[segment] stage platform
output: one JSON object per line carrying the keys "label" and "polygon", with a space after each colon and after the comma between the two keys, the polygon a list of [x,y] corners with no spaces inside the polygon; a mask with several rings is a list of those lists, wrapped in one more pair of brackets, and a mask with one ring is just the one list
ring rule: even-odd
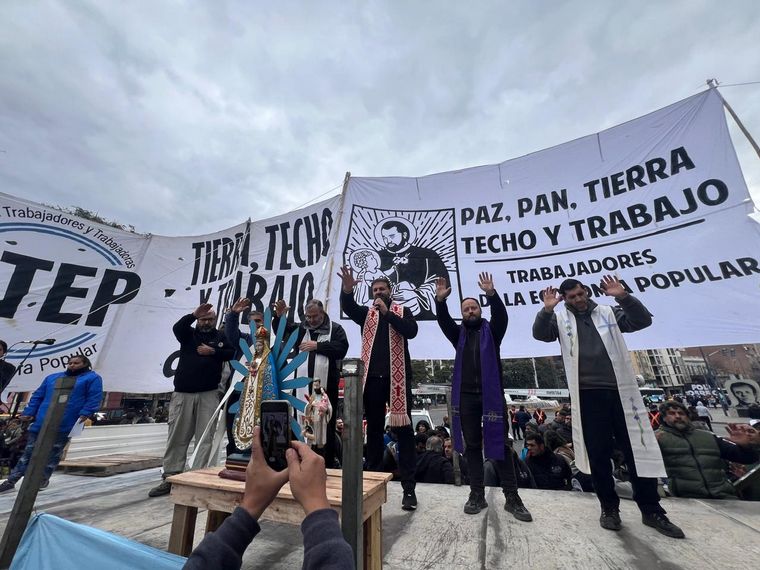
{"label": "stage platform", "polygon": [[[461,511],[469,490],[465,487],[418,485],[419,510],[410,514],[400,509],[401,491],[399,483],[388,483],[388,503],[383,507],[383,558],[385,568],[401,569],[504,568],[616,568],[634,569],[751,568],[760,557],[760,502],[667,499],[663,503],[673,521],[683,527],[688,539],[672,540],[641,524],[635,504],[624,500],[621,506],[624,530],[618,533],[602,530],[598,525],[599,506],[593,494],[526,490],[520,491],[535,520],[531,523],[519,523],[503,510],[503,497],[499,489],[488,489],[489,509],[476,516],[466,515]],[[49,488],[39,493],[36,509],[108,531],[166,550],[168,544],[173,508],[168,497],[149,499],[146,492],[160,481],[160,469],[151,469],[104,478],[80,477],[55,473]],[[264,522],[262,531],[246,552],[243,568],[293,569],[302,566],[302,538],[292,525]],[[17,492],[0,495],[0,527],[4,528]],[[195,544],[202,539],[206,515],[199,512]]]}

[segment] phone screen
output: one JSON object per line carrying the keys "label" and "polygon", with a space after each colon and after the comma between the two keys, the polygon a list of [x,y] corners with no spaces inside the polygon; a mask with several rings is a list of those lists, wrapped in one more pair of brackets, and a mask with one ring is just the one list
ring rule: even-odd
{"label": "phone screen", "polygon": [[287,401],[277,400],[261,402],[261,432],[263,453],[268,464],[275,470],[284,470],[287,466],[285,453],[289,446],[291,438],[290,431],[290,406]]}

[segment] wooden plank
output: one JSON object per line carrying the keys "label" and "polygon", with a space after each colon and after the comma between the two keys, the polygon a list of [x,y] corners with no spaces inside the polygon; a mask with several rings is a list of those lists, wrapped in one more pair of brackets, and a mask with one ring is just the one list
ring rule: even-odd
{"label": "wooden plank", "polygon": [[211,489],[205,490],[201,490],[176,484],[172,484],[170,499],[173,503],[193,507],[206,509],[210,511],[218,511],[230,513],[234,511],[241,502],[243,495],[242,493]]}
{"label": "wooden plank", "polygon": [[230,517],[230,513],[217,511],[208,511],[208,513],[205,528],[205,532],[208,533],[216,531],[226,518]]}
{"label": "wooden plank", "polygon": [[189,556],[192,551],[193,543],[193,538],[198,509],[193,507],[178,504],[174,506],[174,511],[168,547],[169,552],[183,556]]}
{"label": "wooden plank", "polygon": [[364,570],[382,570],[382,509],[377,509],[372,514],[363,524],[364,536],[363,535],[364,546],[363,550]]}
{"label": "wooden plank", "polygon": [[63,462],[58,466],[59,470],[72,475],[99,476],[107,476],[158,467],[162,464],[162,458],[153,456],[141,456],[137,457],[128,455],[119,455],[105,458],[94,458],[91,460],[79,460]]}

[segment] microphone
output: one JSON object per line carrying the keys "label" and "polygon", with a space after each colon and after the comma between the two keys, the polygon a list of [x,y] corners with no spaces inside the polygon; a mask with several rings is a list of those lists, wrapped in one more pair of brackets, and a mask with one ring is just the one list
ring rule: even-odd
{"label": "microphone", "polygon": [[56,341],[56,339],[48,338],[49,339],[39,340],[28,340],[20,341],[21,343],[32,344],[38,345],[36,344],[53,345]]}

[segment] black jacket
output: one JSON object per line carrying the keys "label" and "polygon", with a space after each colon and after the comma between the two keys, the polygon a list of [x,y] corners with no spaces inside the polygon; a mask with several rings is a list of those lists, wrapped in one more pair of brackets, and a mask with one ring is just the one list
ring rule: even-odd
{"label": "black jacket", "polygon": [[[450,315],[446,301],[440,302],[436,301],[437,321],[441,330],[456,350],[459,340],[460,332],[464,326],[467,335],[462,356],[462,382],[461,391],[469,393],[482,393],[482,384],[480,368],[480,348],[479,344],[481,327],[467,327],[456,323]],[[505,388],[500,355],[500,346],[506,332],[508,324],[508,317],[506,308],[499,294],[495,291],[495,294],[487,297],[491,312],[490,328],[493,339],[502,387]]]}
{"label": "black jacket", "polygon": [[[189,393],[209,391],[217,389],[220,383],[223,363],[231,359],[234,355],[234,350],[223,333],[215,329],[205,333],[201,332],[191,325],[197,319],[192,313],[183,317],[173,326],[173,331],[180,344],[180,354],[174,379],[175,391]],[[197,353],[197,347],[202,344],[207,344],[215,349],[215,353],[207,356],[202,356]]]}
{"label": "black jacket", "polygon": [[571,485],[572,472],[567,462],[548,449],[545,449],[544,453],[536,457],[528,455],[525,462],[530,470],[536,485],[537,489],[560,490],[566,490],[570,489]]}
{"label": "black jacket", "polygon": [[[317,342],[317,350],[308,352],[308,376],[314,379],[314,367],[315,355],[319,354],[327,357],[329,361],[328,378],[321,378],[323,387],[329,393],[334,392],[337,401],[338,385],[340,378],[340,370],[337,363],[344,358],[348,350],[349,346],[346,334],[342,326],[333,321],[331,334],[329,341]],[[298,354],[298,347],[304,339],[317,341],[319,334],[315,331],[311,331],[302,324],[288,322],[285,326],[285,333],[283,341],[287,340],[294,331],[298,335],[293,350],[294,354]],[[274,331],[278,330],[280,318],[273,316],[272,327]]]}
{"label": "black jacket", "polygon": [[[380,315],[378,326],[369,362],[368,376],[377,376],[390,377],[390,363],[389,328],[390,325],[403,337],[404,347],[407,388],[411,387],[412,374],[411,361],[408,346],[408,340],[415,338],[418,332],[418,326],[409,308],[403,308],[403,317],[399,317],[390,311],[385,315]],[[340,301],[342,311],[353,321],[363,329],[367,314],[370,308],[365,306],[359,306],[355,301],[353,292],[347,293],[341,291]]]}
{"label": "black jacket", "polygon": [[453,466],[442,454],[428,450],[418,455],[415,473],[415,481],[422,483],[454,484],[454,473]]}

